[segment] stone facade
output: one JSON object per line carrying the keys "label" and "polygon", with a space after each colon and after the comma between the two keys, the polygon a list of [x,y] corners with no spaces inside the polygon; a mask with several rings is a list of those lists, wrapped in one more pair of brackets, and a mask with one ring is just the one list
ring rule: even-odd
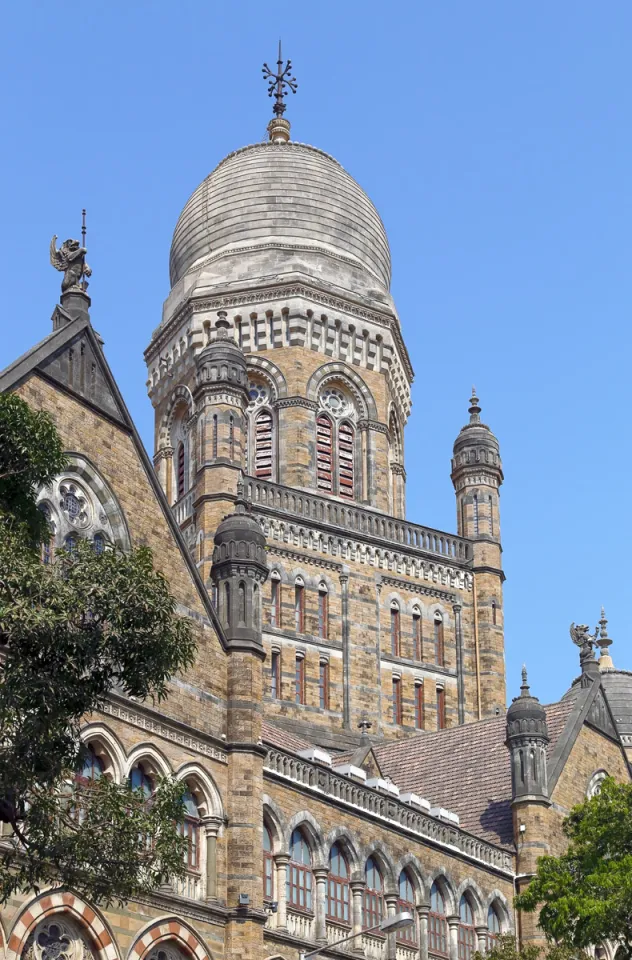
{"label": "stone facade", "polygon": [[[367,196],[331,157],[303,144],[276,143],[247,148],[228,157],[194,194],[176,228],[171,260],[173,288],[146,354],[156,427],[153,464],[148,460],[90,323],[86,291],[67,291],[53,316],[53,334],[0,375],[0,390],[13,390],[53,416],[70,456],[69,470],[39,496],[51,522],[52,542],[42,548],[45,563],[74,536],[103,537],[121,549],[146,543],[169,582],[180,612],[192,620],[198,644],[196,663],[174,680],[160,709],[113,695],[101,715],[86,718],[84,733],[106,774],[122,782],[139,763],[150,778],[173,773],[185,780],[192,799],[190,865],[186,882],[120,908],[101,910],[66,890],[16,898],[2,909],[0,935],[7,960],[51,950],[109,960],[297,959],[317,946],[336,958],[365,956],[371,960],[467,960],[500,932],[515,931],[524,942],[538,942],[536,921],[513,915],[512,892],[533,871],[537,854],[562,850],[561,818],[608,772],[625,781],[629,775],[621,738],[609,705],[609,691],[627,690],[624,672],[585,672],[560,703],[544,708],[525,694],[506,716],[499,490],[503,480],[498,441],[481,419],[475,394],[450,465],[458,515],[455,534],[409,522],[405,512],[404,428],[410,411],[412,370],[389,289],[390,258],[383,226]],[[366,929],[404,909],[413,913],[414,925],[397,935]],[[520,780],[520,755],[539,750],[533,781]]]}

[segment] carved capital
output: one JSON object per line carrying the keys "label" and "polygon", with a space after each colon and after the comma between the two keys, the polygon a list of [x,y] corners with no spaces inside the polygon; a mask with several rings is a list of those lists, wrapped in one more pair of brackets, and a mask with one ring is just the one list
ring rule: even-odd
{"label": "carved capital", "polygon": [[358,429],[362,431],[371,431],[387,435],[388,431],[387,426],[376,421],[368,419],[363,419],[358,421]]}
{"label": "carved capital", "polygon": [[278,399],[273,405],[277,409],[281,409],[293,407],[301,407],[316,412],[318,409],[318,404],[304,397],[295,396]]}

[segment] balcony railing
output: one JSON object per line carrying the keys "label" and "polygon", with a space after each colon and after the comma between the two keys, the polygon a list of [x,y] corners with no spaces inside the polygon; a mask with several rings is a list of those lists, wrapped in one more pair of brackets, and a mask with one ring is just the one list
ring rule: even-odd
{"label": "balcony railing", "polygon": [[193,513],[193,491],[190,491],[182,496],[173,506],[172,509],[177,523],[181,525],[192,517]]}
{"label": "balcony railing", "polygon": [[201,900],[203,897],[203,888],[201,876],[198,873],[188,872],[182,880],[173,880],[172,885],[175,893],[180,896],[195,900]]}
{"label": "balcony railing", "polygon": [[333,527],[363,537],[389,541],[402,547],[434,555],[456,564],[467,564],[471,558],[471,544],[466,539],[358,507],[308,493],[301,492],[270,482],[247,477],[244,484],[246,498],[250,500],[254,507],[265,513],[278,514]]}
{"label": "balcony railing", "polygon": [[287,915],[287,925],[288,933],[300,939],[313,941],[314,935],[314,917],[309,915],[288,910]]}
{"label": "balcony railing", "polygon": [[366,960],[385,960],[387,953],[387,939],[383,936],[378,936],[368,933],[363,933],[361,937],[362,947]]}

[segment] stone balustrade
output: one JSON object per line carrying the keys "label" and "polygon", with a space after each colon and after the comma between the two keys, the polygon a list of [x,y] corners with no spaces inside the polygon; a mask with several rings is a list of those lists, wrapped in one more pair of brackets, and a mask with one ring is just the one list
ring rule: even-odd
{"label": "stone balustrade", "polygon": [[287,929],[289,934],[299,939],[311,941],[314,939],[314,916],[293,911],[288,908],[287,917]]}
{"label": "stone balustrade", "polygon": [[174,504],[172,508],[176,522],[181,525],[193,516],[193,491],[187,493],[183,496]]}
{"label": "stone balustrade", "polygon": [[434,845],[458,851],[467,858],[492,867],[510,877],[514,875],[511,854],[505,850],[477,838],[453,824],[444,822],[416,810],[396,799],[389,797],[331,771],[276,749],[271,749],[267,754],[264,767],[266,774],[290,781],[321,796],[325,794],[333,800],[396,826]]}
{"label": "stone balustrade", "polygon": [[332,527],[363,538],[374,538],[387,541],[400,547],[431,554],[455,565],[469,565],[472,555],[471,544],[466,539],[385,515],[350,504],[346,504],[310,493],[302,492],[271,482],[245,477],[245,494],[255,508],[264,512],[279,513],[306,521],[312,521],[320,526]]}

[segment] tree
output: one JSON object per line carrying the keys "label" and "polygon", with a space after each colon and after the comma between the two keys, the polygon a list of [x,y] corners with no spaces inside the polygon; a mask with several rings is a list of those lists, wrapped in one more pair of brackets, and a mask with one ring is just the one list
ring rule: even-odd
{"label": "tree", "polygon": [[564,822],[564,832],[569,841],[567,851],[560,857],[543,857],[538,860],[537,872],[527,889],[516,898],[516,907],[529,912],[540,910],[539,925],[551,940],[576,948],[586,948],[609,941],[621,944],[625,956],[632,957],[632,783],[621,784],[609,777],[602,782],[600,793],[576,806]]}
{"label": "tree", "polygon": [[184,876],[186,844],[178,826],[182,823],[184,785],[168,778],[160,779],[150,796],[104,777],[86,780],[76,778],[87,756],[79,734],[86,716],[102,708],[113,689],[132,698],[161,700],[167,695],[169,678],[192,663],[195,646],[189,622],[176,614],[176,605],[164,577],[153,568],[151,551],[143,547],[126,554],[111,548],[97,554],[87,542],[79,540],[72,555],[60,550],[53,566],[40,563],[39,542],[48,535],[46,520],[36,508],[37,490],[64,467],[62,444],[52,421],[45,413],[35,412],[17,396],[1,395],[0,404],[0,821],[11,826],[0,859],[0,901],[5,901],[17,890],[38,890],[43,884],[70,886],[95,902],[122,902],[137,894],[149,892],[168,879]]}
{"label": "tree", "polygon": [[501,935],[493,946],[484,954],[477,952],[472,960],[588,960],[588,956],[568,947],[556,945],[552,946],[545,952],[540,948],[534,945],[527,945],[523,947],[518,947],[516,939],[513,935]]}

